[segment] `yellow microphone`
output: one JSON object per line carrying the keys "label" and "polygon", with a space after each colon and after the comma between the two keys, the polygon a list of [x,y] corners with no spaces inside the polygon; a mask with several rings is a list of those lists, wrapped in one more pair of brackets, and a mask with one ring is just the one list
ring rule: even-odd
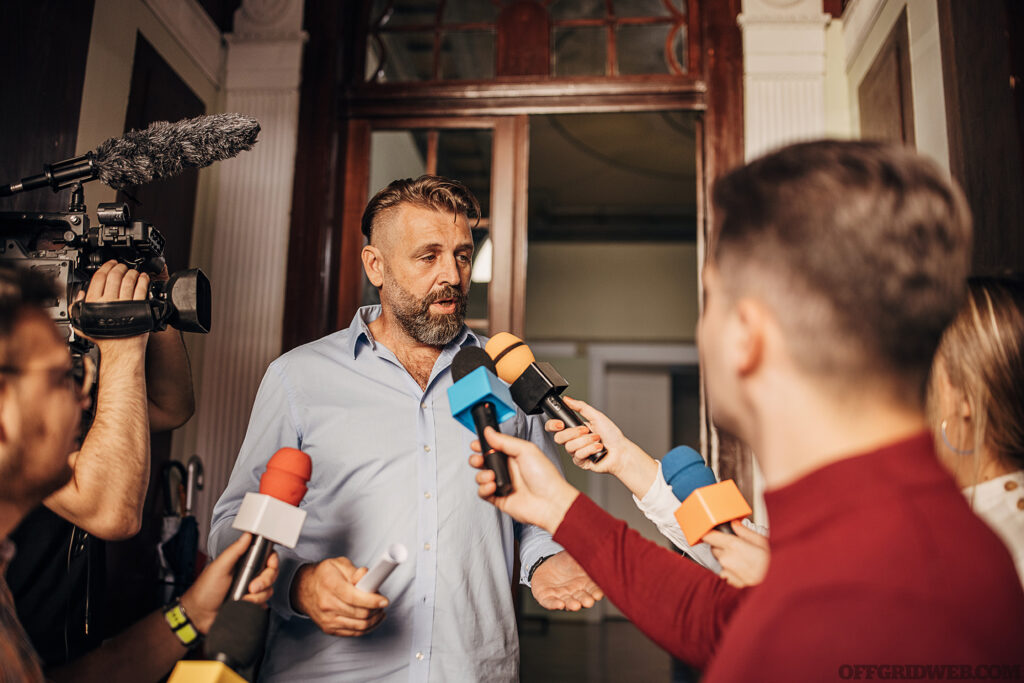
{"label": "yellow microphone", "polygon": [[[584,426],[582,419],[564,403],[560,394],[568,387],[568,383],[549,363],[537,361],[528,346],[516,336],[506,332],[500,332],[492,337],[485,346],[485,350],[495,363],[498,376],[510,385],[509,389],[515,403],[527,414],[545,414],[549,418],[561,420],[567,428]],[[589,457],[592,462],[598,462],[607,455],[607,450],[603,448]]]}

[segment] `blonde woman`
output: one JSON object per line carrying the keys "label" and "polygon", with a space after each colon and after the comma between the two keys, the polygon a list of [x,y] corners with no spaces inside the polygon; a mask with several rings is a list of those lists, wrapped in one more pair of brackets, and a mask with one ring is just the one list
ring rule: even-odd
{"label": "blonde woman", "polygon": [[929,417],[935,431],[936,452],[963,490],[974,511],[989,524],[1005,543],[1013,557],[1018,574],[1024,584],[1024,282],[1003,278],[971,278],[968,301],[943,336],[933,366],[928,395]]}

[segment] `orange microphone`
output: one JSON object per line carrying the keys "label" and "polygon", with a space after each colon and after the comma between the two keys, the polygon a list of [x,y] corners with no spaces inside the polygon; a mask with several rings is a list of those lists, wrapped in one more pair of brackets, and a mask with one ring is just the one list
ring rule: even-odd
{"label": "orange microphone", "polygon": [[[494,360],[498,376],[510,385],[509,389],[515,403],[527,414],[546,414],[549,418],[562,420],[566,428],[585,426],[579,416],[565,404],[560,395],[568,387],[568,383],[549,363],[537,361],[527,345],[519,338],[507,332],[501,332],[492,337],[485,346],[486,353]],[[603,448],[598,452],[588,458],[596,463],[607,455],[607,450]]]}
{"label": "orange microphone", "polygon": [[729,522],[742,519],[753,513],[733,480],[730,479],[695,489],[682,503],[674,514],[677,521],[685,536],[688,543],[692,546],[700,542],[707,533],[713,529],[733,534]]}
{"label": "orange microphone", "polygon": [[246,493],[233,524],[233,528],[252,533],[255,539],[241,561],[229,593],[229,600],[241,600],[248,592],[248,585],[264,568],[273,543],[295,548],[306,514],[298,506],[305,494],[312,469],[310,456],[298,449],[285,447],[278,450],[267,463],[267,469],[260,479],[260,493]]}

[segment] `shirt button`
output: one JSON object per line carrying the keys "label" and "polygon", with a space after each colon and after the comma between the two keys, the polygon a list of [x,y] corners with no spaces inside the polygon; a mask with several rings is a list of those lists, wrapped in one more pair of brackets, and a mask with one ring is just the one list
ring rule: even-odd
{"label": "shirt button", "polygon": [[424,550],[425,550],[429,551],[431,548],[431,544],[429,543],[425,543],[424,546]]}
{"label": "shirt button", "polygon": [[423,660],[424,658],[424,656],[422,652],[417,652],[415,656],[417,660]]}
{"label": "shirt button", "polygon": [[431,497],[431,493],[428,491],[424,493],[425,500],[426,499],[430,499]]}
{"label": "shirt button", "polygon": [[1024,510],[1024,498],[1021,498],[1017,503],[1017,508],[1020,510]]}
{"label": "shirt button", "polygon": [[425,410],[427,409],[427,405],[424,401],[424,403],[421,403],[420,407]]}
{"label": "shirt button", "polygon": [[1011,481],[1006,481],[1003,488],[1007,491],[1011,491],[1015,490],[1018,486],[1017,482]]}
{"label": "shirt button", "polygon": [[429,445],[424,445],[423,447],[425,452],[430,452],[431,449],[430,449]]}

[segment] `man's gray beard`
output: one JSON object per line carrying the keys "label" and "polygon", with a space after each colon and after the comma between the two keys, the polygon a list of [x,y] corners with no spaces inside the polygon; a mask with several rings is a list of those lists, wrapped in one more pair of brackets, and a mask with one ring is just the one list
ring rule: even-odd
{"label": "man's gray beard", "polygon": [[[462,329],[467,305],[467,296],[457,288],[450,286],[429,295],[424,299],[420,300],[395,282],[386,282],[381,291],[382,299],[386,296],[391,309],[396,319],[409,336],[420,343],[431,346],[442,347],[454,340]],[[438,299],[453,298],[456,304],[454,313],[435,316],[430,313],[430,305]]]}

